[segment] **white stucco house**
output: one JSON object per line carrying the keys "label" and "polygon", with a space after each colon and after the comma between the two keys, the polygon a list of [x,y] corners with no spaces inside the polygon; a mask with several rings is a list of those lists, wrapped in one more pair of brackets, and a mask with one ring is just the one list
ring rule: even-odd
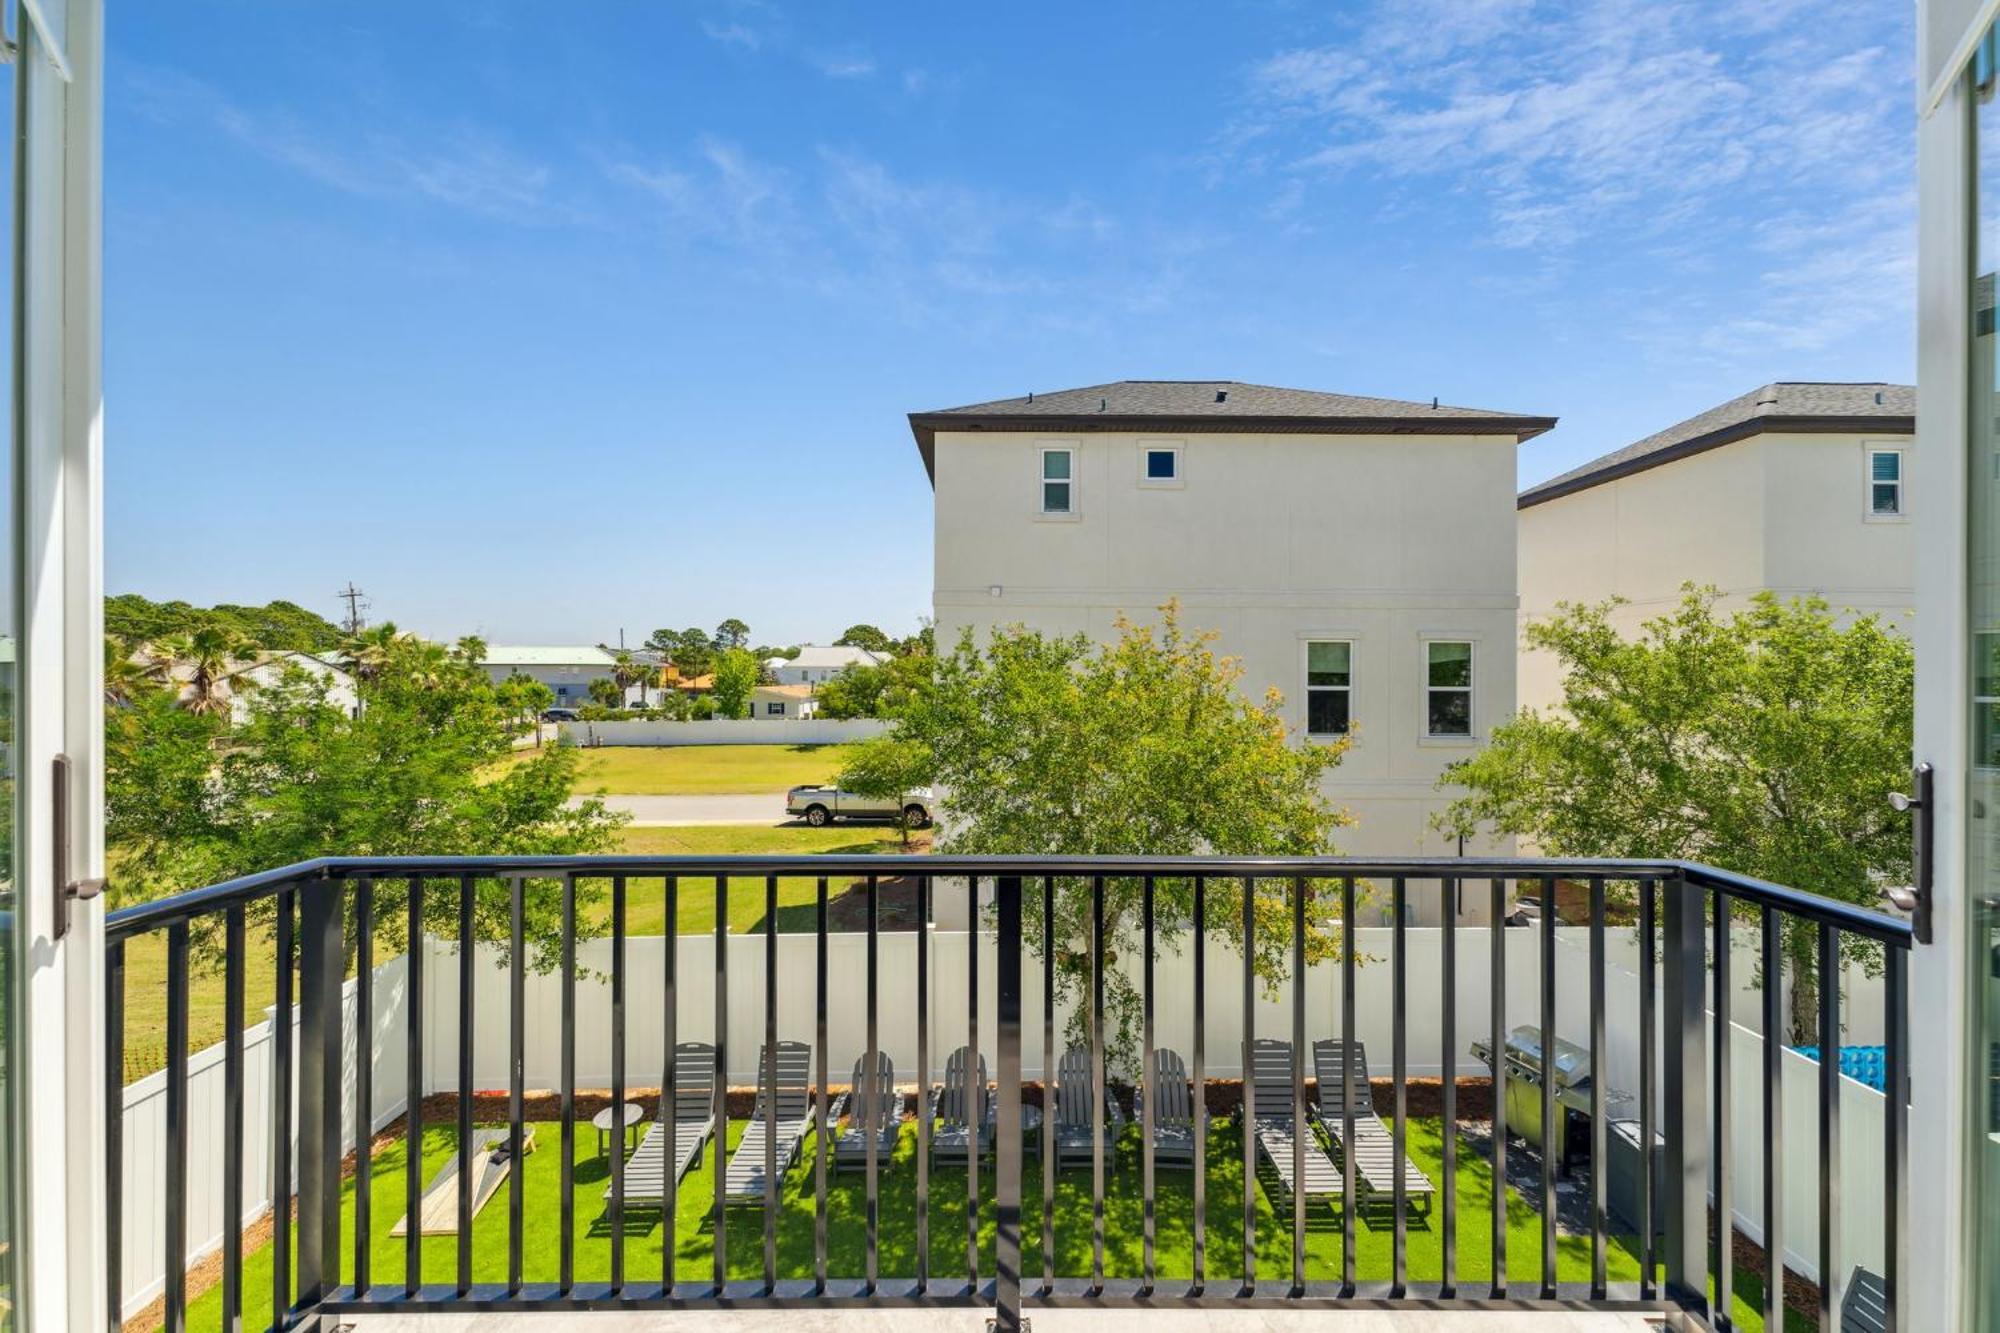
{"label": "white stucco house", "polygon": [[940,645],[1011,623],[1109,640],[1119,614],[1150,620],[1168,599],[1179,599],[1187,627],[1217,631],[1220,651],[1241,660],[1246,692],[1282,691],[1291,724],[1301,735],[1353,735],[1353,748],[1327,781],[1327,795],[1357,818],[1338,838],[1344,851],[1379,854],[1454,851],[1426,826],[1444,800],[1436,785],[1443,768],[1477,747],[1493,722],[1515,709],[1515,474],[1517,445],[1553,426],[1554,418],[1224,381],[1127,381],[911,415],[910,424],[935,493],[934,615]]}
{"label": "white stucco house", "polygon": [[813,686],[802,684],[758,686],[753,689],[750,702],[751,716],[754,720],[803,720],[816,716],[818,708]]}
{"label": "white stucco house", "polygon": [[800,647],[798,654],[793,658],[771,657],[764,662],[778,685],[799,685],[818,686],[853,665],[878,665],[886,659],[885,655],[857,647],[807,644]]}
{"label": "white stucco house", "polygon": [[[1765,385],[1528,489],[1518,496],[1521,613],[1525,622],[1549,616],[1560,602],[1599,603],[1615,596],[1628,600],[1613,619],[1626,632],[1677,604],[1684,582],[1716,586],[1727,611],[1765,589],[1787,598],[1817,593],[1838,610],[1877,613],[1893,623],[1906,624],[1914,606],[1911,481],[1915,388],[1897,384],[1780,382]],[[1560,669],[1551,655],[1523,648],[1519,689],[1523,705],[1546,706],[1560,699]]]}
{"label": "white stucco house", "polygon": [[592,680],[611,678],[614,658],[610,652],[595,646],[565,645],[493,645],[481,663],[496,684],[518,672],[546,684],[555,693],[555,707],[578,707],[591,702],[589,687]]}

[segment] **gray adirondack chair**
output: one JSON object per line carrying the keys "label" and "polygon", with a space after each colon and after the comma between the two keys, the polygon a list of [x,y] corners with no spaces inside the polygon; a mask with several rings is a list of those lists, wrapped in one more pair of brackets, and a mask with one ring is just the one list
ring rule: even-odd
{"label": "gray adirondack chair", "polygon": [[[678,1182],[700,1159],[714,1129],[714,1094],[715,1048],[707,1043],[678,1043],[675,1048],[673,1101],[672,1180]],[[625,1163],[625,1204],[665,1203],[669,1145],[664,1114],[650,1124],[641,1142]],[[607,1184],[604,1198],[610,1199],[612,1191]]]}
{"label": "gray adirondack chair", "polygon": [[[828,1114],[836,1120],[845,1112],[849,1118],[834,1140],[832,1161],[835,1169],[865,1169],[870,1136],[876,1144],[878,1167],[885,1166],[896,1149],[901,1129],[903,1101],[895,1086],[893,1062],[885,1052],[875,1052],[872,1060],[866,1055],[855,1062],[849,1092],[842,1095]],[[872,1102],[864,1093],[871,1083],[874,1095]],[[872,1063],[872,1072],[864,1069]]]}
{"label": "gray adirondack chair", "polygon": [[1195,1115],[1199,1114],[1206,1120],[1206,1105],[1198,1106],[1185,1063],[1176,1051],[1159,1047],[1153,1053],[1155,1092],[1158,1114],[1154,1115],[1146,1103],[1143,1078],[1135,1092],[1136,1115],[1144,1133],[1151,1137],[1156,1166],[1193,1168]]}
{"label": "gray adirondack chair", "polygon": [[726,1168],[725,1202],[731,1204],[761,1204],[765,1194],[766,1142],[774,1142],[776,1170],[780,1179],[795,1161],[800,1143],[812,1123],[813,1093],[810,1081],[811,1049],[804,1043],[784,1040],[775,1046],[776,1078],[772,1080],[764,1051],[759,1055],[759,1090],[753,1114]]}
{"label": "gray adirondack chair", "polygon": [[1070,1046],[1059,1060],[1055,1092],[1055,1120],[1054,1132],[1057,1166],[1092,1163],[1094,1138],[1102,1126],[1107,1158],[1124,1126],[1124,1116],[1107,1084],[1103,1106],[1093,1113],[1092,1063],[1090,1051],[1083,1046]]}
{"label": "gray adirondack chair", "polygon": [[969,1048],[960,1046],[947,1059],[943,1083],[934,1089],[929,1112],[931,1123],[931,1152],[934,1161],[963,1164],[974,1151],[982,1158],[991,1153],[997,1122],[997,1108],[987,1088],[987,1068],[982,1054],[974,1064]]}
{"label": "gray adirondack chair", "polygon": [[1313,1053],[1318,1092],[1315,1116],[1341,1151],[1353,1155],[1357,1175],[1368,1193],[1392,1197],[1399,1168],[1406,1197],[1412,1210],[1427,1215],[1435,1190],[1431,1180],[1405,1155],[1398,1157],[1392,1133],[1374,1109],[1363,1042],[1356,1041],[1351,1048],[1354,1087],[1352,1140],[1346,1139],[1345,1080],[1350,1049],[1339,1038],[1314,1042]]}

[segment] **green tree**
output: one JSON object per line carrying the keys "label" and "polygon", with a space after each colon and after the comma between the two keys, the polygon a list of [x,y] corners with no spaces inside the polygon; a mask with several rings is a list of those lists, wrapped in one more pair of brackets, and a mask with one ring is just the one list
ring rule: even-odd
{"label": "green tree", "polygon": [[716,715],[725,718],[741,718],[747,716],[751,692],[759,682],[759,663],[749,652],[739,648],[725,651],[718,655],[713,668],[714,680],[712,694]]}
{"label": "green tree", "polygon": [[[1716,613],[1717,591],[1688,586],[1676,611],[1646,622],[1636,638],[1621,637],[1608,618],[1615,603],[1564,607],[1524,633],[1529,648],[1555,654],[1563,669],[1563,703],[1547,713],[1528,710],[1495,727],[1487,748],[1447,769],[1441,781],[1466,789],[1437,822],[1448,833],[1485,825],[1530,841],[1549,855],[1677,858],[1703,862],[1862,905],[1877,906],[1882,885],[1908,883],[1912,867],[1908,820],[1892,811],[1887,797],[1908,782],[1912,751],[1914,656],[1909,642],[1868,615],[1842,627],[1822,599],[1783,602],[1766,592],[1726,619]],[[1783,945],[1793,974],[1791,1040],[1813,1040],[1817,1025],[1817,930],[1791,918]],[[1852,956],[1867,961],[1874,955],[1866,943],[1844,936]]]}
{"label": "green tree", "polygon": [[646,707],[646,688],[652,680],[655,670],[651,665],[632,656],[629,652],[620,651],[615,654],[612,672],[612,679],[620,691],[621,703],[625,692],[637,685],[640,690],[639,707]]}
{"label": "green tree", "polygon": [[707,634],[698,628],[690,628],[680,632],[670,653],[672,664],[683,680],[692,681],[713,671],[716,652]]}
{"label": "green tree", "polygon": [[[151,898],[322,855],[576,854],[607,850],[618,819],[595,800],[567,805],[578,756],[566,747],[551,747],[502,766],[497,761],[513,757],[513,717],[480,668],[444,653],[440,668],[417,640],[394,641],[376,673],[359,687],[365,705],[356,716],[330,699],[327,679],[293,667],[249,698],[244,722],[177,709],[163,691],[107,716],[106,833],[115,851],[112,890],[122,902]],[[533,964],[545,968],[560,958],[560,884],[537,881],[526,892]],[[509,893],[498,880],[476,884],[475,917],[479,938],[504,942],[508,935]],[[384,947],[401,947],[404,913],[389,902],[402,887],[378,884],[378,928]],[[456,893],[440,890],[426,896],[426,913],[438,935],[456,934]],[[204,953],[213,958],[220,941],[204,937]]]}
{"label": "green tree", "polygon": [[398,630],[393,622],[385,622],[380,625],[360,630],[342,639],[337,650],[336,661],[358,681],[370,681],[383,672],[404,643],[413,637]]}
{"label": "green tree", "polygon": [[898,812],[896,820],[904,850],[909,849],[911,825],[908,811],[911,796],[926,786],[931,766],[930,751],[918,743],[887,734],[856,749],[836,780],[840,788],[868,798],[894,802]]}
{"label": "green tree", "polygon": [[104,641],[103,691],[105,704],[111,708],[129,705],[138,695],[156,687],[157,683],[146,662],[135,654],[130,644],[108,634]]}
{"label": "green tree", "polygon": [[238,674],[253,662],[254,647],[239,632],[221,623],[210,623],[155,643],[148,649],[150,673],[176,695],[182,708],[202,716],[228,713],[233,696],[250,691],[254,682]]}
{"label": "green tree", "polygon": [[[865,743],[851,766],[891,770],[939,789],[946,810],[939,850],[973,854],[1325,854],[1343,817],[1321,795],[1320,778],[1340,761],[1347,744],[1293,743],[1276,692],[1256,701],[1239,691],[1240,666],[1212,651],[1212,635],[1182,632],[1177,606],[1169,603],[1155,628],[1120,620],[1115,642],[1095,647],[1084,637],[1052,638],[1018,627],[996,631],[982,651],[968,633],[915,684],[893,734]],[[1090,973],[1091,892],[1087,881],[1058,881],[1053,923],[1058,991],[1074,1002],[1086,997]],[[1289,883],[1258,879],[1251,904],[1260,920],[1254,966],[1268,983],[1285,974],[1290,927]],[[1106,881],[1107,965],[1131,942],[1142,899],[1138,880]],[[1193,884],[1163,878],[1155,883],[1156,928],[1168,944],[1193,929]],[[1209,881],[1204,924],[1218,939],[1241,941],[1242,883]],[[1137,995],[1119,972],[1106,966],[1107,998],[1118,1024],[1117,1045],[1129,1067],[1136,1050]],[[1322,907],[1310,910],[1309,958],[1331,955]],[[1030,948],[1040,948],[1042,904],[1037,892],[1023,905]],[[906,766],[901,753],[875,760],[868,751],[913,746],[924,762]]]}
{"label": "green tree", "polygon": [[591,680],[588,685],[589,697],[599,706],[606,709],[616,709],[622,706],[624,692],[614,679],[606,677],[599,677]]}
{"label": "green tree", "polygon": [[869,651],[886,654],[892,651],[894,644],[890,637],[875,625],[860,623],[851,626],[835,641],[835,645],[861,648]]}
{"label": "green tree", "polygon": [[544,683],[516,670],[495,686],[495,698],[518,725],[532,722],[538,748],[543,742],[542,712],[553,705],[555,697],[552,689]]}
{"label": "green tree", "polygon": [[165,639],[213,624],[235,630],[257,648],[267,652],[290,651],[325,654],[334,650],[343,638],[335,624],[291,602],[280,600],[261,607],[221,604],[211,608],[196,607],[183,600],[156,603],[135,593],[106,597],[104,605],[105,633],[134,644]]}
{"label": "green tree", "polygon": [[718,650],[744,649],[749,641],[750,627],[740,619],[732,617],[721,622],[716,629],[712,645]]}
{"label": "green tree", "polygon": [[816,693],[820,715],[834,719],[871,718],[879,715],[884,695],[890,683],[890,671],[885,667],[856,663],[846,667],[818,687]]}

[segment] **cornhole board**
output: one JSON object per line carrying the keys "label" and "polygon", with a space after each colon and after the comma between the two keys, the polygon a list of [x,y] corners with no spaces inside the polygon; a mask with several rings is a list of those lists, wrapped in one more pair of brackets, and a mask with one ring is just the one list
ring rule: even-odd
{"label": "cornhole board", "polygon": [[[472,1180],[472,1212],[475,1217],[505,1180],[513,1164],[513,1154],[505,1147],[511,1134],[507,1129],[496,1128],[475,1131],[471,1156]],[[421,1235],[456,1235],[458,1230],[458,1201],[457,1176],[459,1157],[455,1151],[427,1187],[421,1201]],[[407,1214],[392,1227],[392,1236],[407,1235],[409,1220]],[[524,1148],[528,1153],[534,1150],[533,1129],[526,1129],[523,1136]]]}

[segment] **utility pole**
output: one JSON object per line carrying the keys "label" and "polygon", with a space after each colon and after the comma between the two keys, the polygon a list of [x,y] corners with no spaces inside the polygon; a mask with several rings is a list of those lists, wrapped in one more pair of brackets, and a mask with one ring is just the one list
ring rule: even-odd
{"label": "utility pole", "polygon": [[364,628],[366,623],[361,612],[371,604],[365,599],[365,594],[351,583],[334,595],[346,601],[348,609],[342,628],[349,635],[357,634]]}

